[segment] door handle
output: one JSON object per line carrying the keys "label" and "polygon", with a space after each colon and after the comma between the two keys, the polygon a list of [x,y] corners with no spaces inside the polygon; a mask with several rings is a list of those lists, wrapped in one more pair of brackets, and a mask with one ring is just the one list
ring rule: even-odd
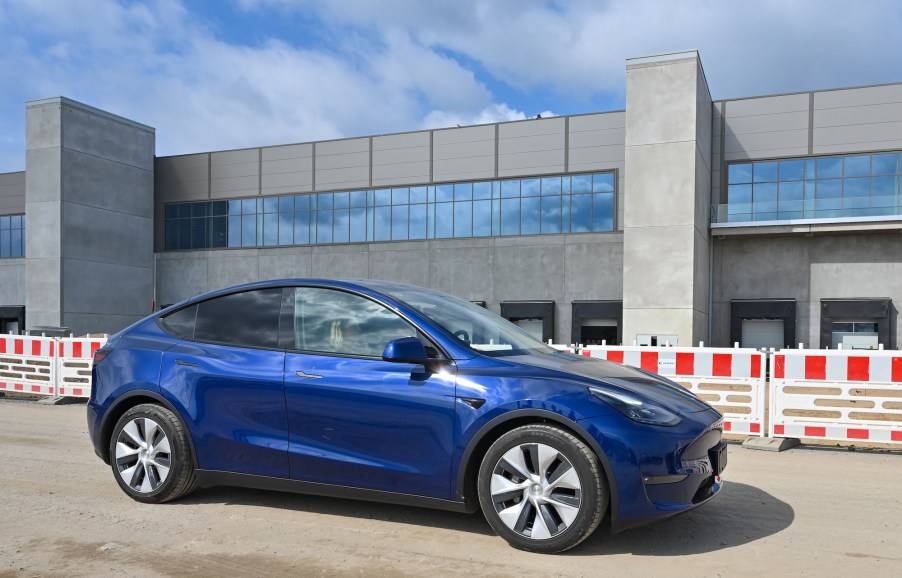
{"label": "door handle", "polygon": [[310,374],[306,373],[302,370],[298,370],[297,369],[296,374],[299,378],[318,379],[322,379],[322,375]]}
{"label": "door handle", "polygon": [[196,367],[200,366],[199,365],[199,364],[194,362],[190,362],[180,359],[176,359],[176,364],[183,366]]}

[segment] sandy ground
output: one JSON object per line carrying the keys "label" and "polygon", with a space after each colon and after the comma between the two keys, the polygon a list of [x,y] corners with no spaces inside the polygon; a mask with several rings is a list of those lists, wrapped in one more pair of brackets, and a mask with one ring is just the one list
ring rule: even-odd
{"label": "sandy ground", "polygon": [[708,505],[675,519],[615,535],[603,529],[570,553],[552,557],[513,550],[492,532],[480,514],[468,515],[344,500],[228,488],[202,490],[175,504],[143,505],[130,500],[119,490],[108,467],[95,457],[86,432],[84,405],[48,406],[0,398],[0,576],[345,576],[465,575],[506,576],[825,576],[902,576],[902,453],[794,449],[780,454],[750,450],[731,444],[725,490]]}

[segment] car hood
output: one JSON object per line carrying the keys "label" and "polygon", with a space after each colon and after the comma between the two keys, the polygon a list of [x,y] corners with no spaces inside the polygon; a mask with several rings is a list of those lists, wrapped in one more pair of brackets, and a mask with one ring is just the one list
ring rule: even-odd
{"label": "car hood", "polygon": [[599,387],[609,386],[630,392],[672,411],[685,414],[712,410],[710,406],[683,387],[656,374],[617,363],[562,353],[540,353],[524,356],[517,356],[516,363],[545,369],[554,372],[564,374],[571,380],[577,380],[589,385]]}

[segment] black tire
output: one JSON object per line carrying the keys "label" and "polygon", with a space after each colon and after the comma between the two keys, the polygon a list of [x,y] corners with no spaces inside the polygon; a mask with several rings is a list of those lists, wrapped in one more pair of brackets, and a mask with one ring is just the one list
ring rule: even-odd
{"label": "black tire", "polygon": [[[186,428],[180,419],[170,409],[154,404],[143,404],[134,407],[125,412],[116,424],[110,439],[110,462],[114,477],[124,492],[136,501],[147,503],[160,503],[178,499],[192,492],[196,487],[196,480],[191,449]],[[152,439],[146,440],[148,432]]]}
{"label": "black tire", "polygon": [[[578,545],[596,530],[608,507],[609,493],[598,458],[587,445],[571,433],[558,427],[540,424],[533,424],[516,428],[498,438],[485,454],[478,475],[478,492],[481,508],[491,527],[514,548],[543,553],[558,553]],[[521,455],[524,461],[519,465],[508,462],[505,455],[514,461]],[[492,494],[493,478],[496,485],[496,495]],[[540,468],[542,460],[546,461],[544,471]],[[551,459],[552,451],[558,454]]]}

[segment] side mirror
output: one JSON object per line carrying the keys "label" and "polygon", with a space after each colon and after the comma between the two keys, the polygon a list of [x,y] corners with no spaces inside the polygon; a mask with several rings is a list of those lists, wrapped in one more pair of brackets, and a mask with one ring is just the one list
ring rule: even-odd
{"label": "side mirror", "polygon": [[391,341],[386,346],[382,355],[383,360],[389,362],[425,364],[429,361],[428,355],[424,346],[417,337],[406,337]]}

